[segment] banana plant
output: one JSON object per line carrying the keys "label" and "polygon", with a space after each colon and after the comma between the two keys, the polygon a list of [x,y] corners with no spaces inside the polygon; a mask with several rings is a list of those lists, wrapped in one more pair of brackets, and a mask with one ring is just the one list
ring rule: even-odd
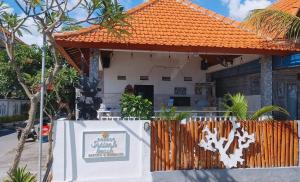
{"label": "banana plant", "polygon": [[234,95],[229,94],[225,95],[223,105],[226,111],[224,115],[224,117],[234,116],[239,120],[246,120],[248,119],[253,120],[257,120],[264,115],[268,113],[275,112],[279,112],[284,114],[288,116],[289,115],[288,111],[281,107],[274,105],[265,106],[258,110],[253,113],[255,114],[250,115],[249,112],[248,108],[248,103],[244,95],[240,93],[238,93]]}

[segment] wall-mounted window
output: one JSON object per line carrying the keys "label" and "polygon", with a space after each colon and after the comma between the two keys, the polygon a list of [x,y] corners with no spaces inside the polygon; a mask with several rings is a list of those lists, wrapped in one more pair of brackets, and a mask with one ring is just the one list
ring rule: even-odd
{"label": "wall-mounted window", "polygon": [[184,81],[192,81],[192,77],[184,77]]}
{"label": "wall-mounted window", "polygon": [[162,79],[162,81],[171,81],[171,77],[169,77],[163,76]]}
{"label": "wall-mounted window", "polygon": [[126,76],[119,76],[121,75],[117,76],[117,79],[120,80],[126,80]]}
{"label": "wall-mounted window", "polygon": [[149,77],[147,76],[140,76],[140,80],[149,80]]}

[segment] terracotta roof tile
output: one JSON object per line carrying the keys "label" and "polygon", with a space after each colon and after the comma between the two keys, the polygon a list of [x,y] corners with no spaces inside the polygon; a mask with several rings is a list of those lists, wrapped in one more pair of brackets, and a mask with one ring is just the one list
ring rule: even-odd
{"label": "terracotta roof tile", "polygon": [[259,37],[254,33],[238,28],[240,23],[194,4],[187,0],[151,0],[128,11],[131,16],[129,20],[132,27],[131,35],[122,38],[118,38],[108,33],[108,31],[98,26],[94,26],[73,32],[67,32],[56,34],[55,38],[58,44],[63,47],[94,47],[110,49],[152,49],[156,48],[171,51],[170,49],[174,48],[178,51],[191,51],[224,52],[235,49],[244,50],[245,54],[249,48],[255,51],[260,50],[278,50],[295,51],[296,49],[291,46],[271,42]]}

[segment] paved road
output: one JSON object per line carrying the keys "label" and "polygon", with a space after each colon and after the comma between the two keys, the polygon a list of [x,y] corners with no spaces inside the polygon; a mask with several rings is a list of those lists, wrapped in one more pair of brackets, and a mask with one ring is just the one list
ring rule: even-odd
{"label": "paved road", "polygon": [[[14,150],[17,144],[17,137],[15,132],[10,130],[10,131],[6,129],[0,129],[0,180],[1,182],[6,175],[6,173],[10,166],[13,160],[15,154]],[[34,142],[30,142],[30,140],[27,141],[29,142],[26,142],[24,151],[21,159],[20,166],[24,166],[27,165],[27,169],[31,172],[35,174],[37,174],[38,170],[38,141]],[[43,165],[45,171],[46,158],[47,158],[48,143],[44,143],[43,146]]]}

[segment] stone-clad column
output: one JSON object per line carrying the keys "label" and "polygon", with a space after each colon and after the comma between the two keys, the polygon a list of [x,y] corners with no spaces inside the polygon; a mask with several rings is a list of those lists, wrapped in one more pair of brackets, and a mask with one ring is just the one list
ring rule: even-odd
{"label": "stone-clad column", "polygon": [[261,79],[260,84],[261,102],[261,106],[272,105],[272,66],[272,56],[262,56],[261,61],[260,59],[261,67]]}
{"label": "stone-clad column", "polygon": [[89,73],[89,77],[90,81],[97,80],[98,82],[99,78],[99,65],[100,55],[100,51],[97,49],[91,49],[90,58]]}

